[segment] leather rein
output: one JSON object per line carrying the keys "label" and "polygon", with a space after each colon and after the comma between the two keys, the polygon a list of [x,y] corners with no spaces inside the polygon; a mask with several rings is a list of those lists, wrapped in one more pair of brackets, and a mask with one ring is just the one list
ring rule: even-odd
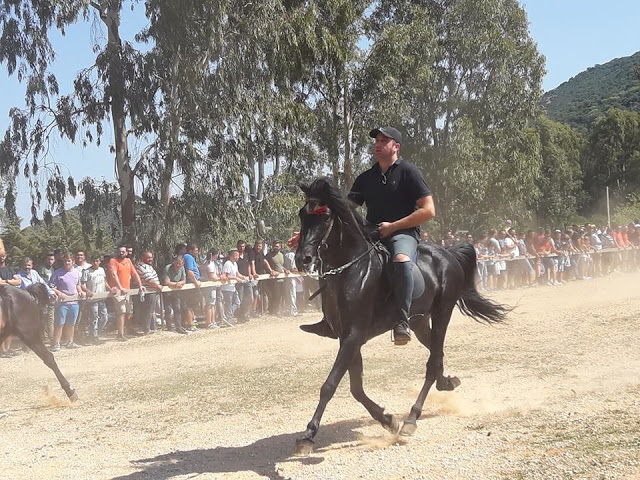
{"label": "leather rein", "polygon": [[[310,215],[330,215],[329,225],[317,248],[317,255],[320,262],[320,267],[318,275],[322,280],[331,275],[339,275],[367,255],[373,250],[381,246],[379,241],[374,243],[364,237],[365,241],[370,244],[369,248],[355,258],[343,265],[323,272],[324,263],[322,258],[321,251],[328,249],[327,240],[333,228],[335,216],[326,205],[322,205],[309,212]],[[323,290],[322,286],[310,299],[313,298]],[[339,246],[342,246],[342,229],[341,232],[341,236]],[[308,199],[307,204],[311,201],[319,201],[316,199]],[[341,224],[345,222],[339,217],[337,217]]]}

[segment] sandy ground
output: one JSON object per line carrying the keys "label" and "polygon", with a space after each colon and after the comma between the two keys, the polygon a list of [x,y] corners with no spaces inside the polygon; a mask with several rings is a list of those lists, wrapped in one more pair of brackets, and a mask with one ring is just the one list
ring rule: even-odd
{"label": "sandy ground", "polygon": [[[349,394],[346,378],[328,407],[311,456],[291,457],[294,443],[313,413],[321,384],[327,374],[337,350],[337,342],[304,334],[296,326],[319,319],[318,313],[292,319],[261,318],[233,329],[199,332],[187,337],[165,332],[148,337],[56,354],[57,362],[80,396],[80,402],[70,407],[52,373],[32,353],[0,361],[0,479],[104,479],[271,478],[290,479],[448,479],[640,479],[640,274],[619,274],[606,279],[496,293],[492,298],[517,307],[506,326],[487,327],[455,313],[447,336],[445,370],[463,382],[454,392],[433,392],[428,399],[415,436],[401,439],[386,433]],[[386,335],[364,346],[365,387],[369,395],[393,413],[404,416],[415,399],[423,379],[427,351],[415,340],[405,347],[394,347]]]}

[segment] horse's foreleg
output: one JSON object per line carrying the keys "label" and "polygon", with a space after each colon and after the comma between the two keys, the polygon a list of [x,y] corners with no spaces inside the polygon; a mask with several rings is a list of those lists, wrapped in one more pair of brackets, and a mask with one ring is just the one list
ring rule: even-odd
{"label": "horse's foreleg", "polygon": [[414,433],[417,428],[417,420],[421,415],[423,406],[430,389],[435,382],[443,376],[444,341],[453,306],[446,309],[438,309],[432,312],[432,321],[430,349],[430,354],[427,363],[425,381],[416,401],[412,407],[410,412],[400,432],[403,435],[410,435]]}
{"label": "horse's foreleg", "polygon": [[55,360],[54,356],[46,347],[40,338],[34,339],[33,338],[21,337],[23,341],[55,374],[61,386],[70,400],[74,402],[78,399],[76,392],[71,387],[69,383],[61,372]]}
{"label": "horse's foreleg", "polygon": [[339,384],[352,361],[355,354],[360,348],[363,342],[358,339],[350,337],[342,341],[337,356],[330,373],[321,388],[320,393],[320,401],[310,422],[303,436],[297,440],[294,452],[295,455],[305,455],[311,452],[313,448],[313,439],[317,433],[322,416],[328,403],[333,396]]}
{"label": "horse's foreleg", "polygon": [[363,387],[363,371],[362,356],[359,349],[353,358],[348,370],[350,379],[350,390],[354,398],[364,406],[374,419],[381,423],[383,427],[392,433],[397,434],[400,428],[400,424],[396,417],[390,414],[385,414],[384,409],[369,398],[366,394]]}

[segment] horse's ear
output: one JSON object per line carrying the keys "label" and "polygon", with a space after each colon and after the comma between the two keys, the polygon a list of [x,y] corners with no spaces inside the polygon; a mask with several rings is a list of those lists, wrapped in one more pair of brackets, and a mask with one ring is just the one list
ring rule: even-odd
{"label": "horse's ear", "polygon": [[303,184],[299,184],[300,189],[304,192],[306,196],[309,196],[311,191],[309,187]]}

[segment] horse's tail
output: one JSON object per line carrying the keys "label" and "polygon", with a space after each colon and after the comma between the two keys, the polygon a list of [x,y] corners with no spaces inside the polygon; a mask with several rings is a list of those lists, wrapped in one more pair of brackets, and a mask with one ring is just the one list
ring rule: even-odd
{"label": "horse's tail", "polygon": [[474,247],[468,243],[459,243],[446,249],[454,255],[462,268],[464,273],[464,285],[462,294],[457,304],[462,313],[473,318],[476,321],[489,323],[489,324],[502,322],[505,318],[510,309],[505,306],[492,301],[480,294],[477,290],[475,280],[477,259]]}
{"label": "horse's tail", "polygon": [[34,283],[25,289],[25,291],[30,294],[33,298],[40,306],[44,306],[48,304],[49,300],[49,295],[47,287],[42,283]]}

